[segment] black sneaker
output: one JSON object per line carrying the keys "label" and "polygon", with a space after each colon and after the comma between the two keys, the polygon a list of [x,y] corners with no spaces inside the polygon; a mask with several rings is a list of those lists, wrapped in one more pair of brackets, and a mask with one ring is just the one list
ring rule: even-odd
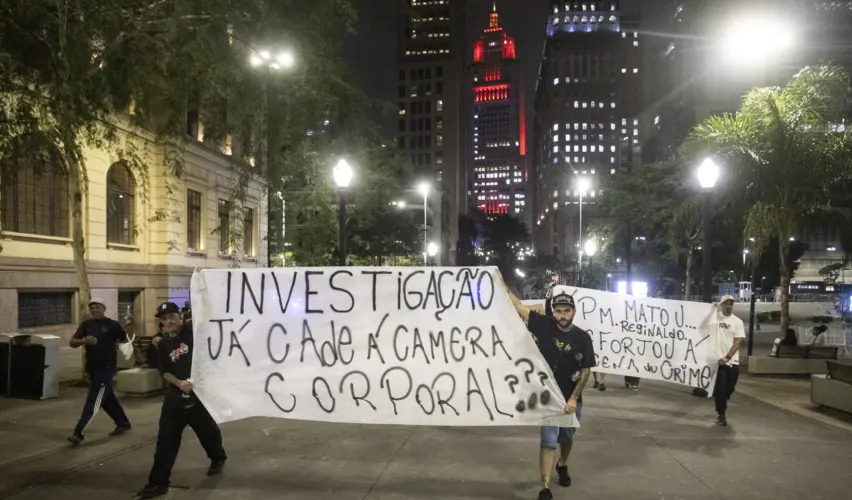
{"label": "black sneaker", "polygon": [[71,443],[72,447],[76,447],[80,445],[84,439],[84,437],[75,434],[66,438]]}
{"label": "black sneaker", "polygon": [[138,497],[144,499],[149,499],[154,498],[165,495],[169,492],[168,486],[162,485],[148,485],[137,493]]}
{"label": "black sneaker", "polygon": [[553,496],[550,489],[546,488],[545,488],[540,491],[538,495],[537,500],[553,500]]}
{"label": "black sneaker", "polygon": [[128,432],[132,429],[130,425],[125,425],[127,426],[117,426],[113,431],[109,433],[109,436],[119,436]]}
{"label": "black sneaker", "polygon": [[606,391],[606,387],[604,383],[600,383],[598,388],[600,392]]}
{"label": "black sneaker", "polygon": [[223,470],[226,459],[221,459],[223,460],[218,460],[212,461],[209,467],[207,472],[207,476],[215,476],[221,474]]}
{"label": "black sneaker", "polygon": [[563,487],[571,487],[571,478],[569,474],[567,465],[557,465],[556,469],[558,476],[558,484]]}
{"label": "black sneaker", "polygon": [[595,381],[593,385],[593,388],[598,388],[600,384],[598,383],[600,382]]}
{"label": "black sneaker", "polygon": [[726,417],[725,415],[719,414],[716,419],[716,424],[720,426],[728,426],[727,422]]}

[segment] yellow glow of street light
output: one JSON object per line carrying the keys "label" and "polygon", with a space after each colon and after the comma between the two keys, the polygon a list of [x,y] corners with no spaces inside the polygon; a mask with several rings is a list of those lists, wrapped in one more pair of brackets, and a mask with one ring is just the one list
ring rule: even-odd
{"label": "yellow glow of street light", "polygon": [[270,52],[266,50],[263,50],[259,52],[259,55],[262,59],[267,61],[270,60],[271,56]]}
{"label": "yellow glow of street light", "polygon": [[263,61],[261,57],[256,54],[252,54],[250,58],[250,64],[255,67],[259,66]]}

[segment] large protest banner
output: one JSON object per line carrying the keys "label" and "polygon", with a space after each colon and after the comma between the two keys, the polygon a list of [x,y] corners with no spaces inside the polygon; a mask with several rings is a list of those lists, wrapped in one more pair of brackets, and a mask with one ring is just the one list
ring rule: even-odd
{"label": "large protest banner", "polygon": [[[715,306],[704,303],[647,298],[573,287],[557,286],[551,293],[555,295],[564,292],[574,296],[576,307],[574,323],[592,336],[597,362],[595,372],[664,381],[712,391],[718,365],[718,358],[715,354],[716,338]],[[527,305],[544,304],[544,300],[522,301]]]}
{"label": "large protest banner", "polygon": [[191,284],[195,347],[192,365],[192,381],[196,393],[218,423],[258,416],[337,422],[388,424],[476,426],[497,425],[553,425],[579,427],[573,415],[564,414],[565,403],[551,371],[501,285],[495,268],[305,268],[204,270],[193,275]]}

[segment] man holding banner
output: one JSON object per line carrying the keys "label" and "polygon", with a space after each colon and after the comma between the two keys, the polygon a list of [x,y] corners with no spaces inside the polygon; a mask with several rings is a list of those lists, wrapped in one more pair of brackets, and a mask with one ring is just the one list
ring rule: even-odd
{"label": "man holding banner", "polygon": [[184,429],[188,425],[193,429],[211,461],[207,476],[220,475],[227,457],[222,444],[222,436],[217,424],[195,394],[190,380],[194,345],[192,321],[184,324],[180,309],[173,302],[165,302],[158,307],[157,316],[161,323],[161,329],[165,337],[157,344],[158,367],[165,380],[169,383],[161,412],[154,461],[147,484],[139,493],[140,498],[153,498],[167,494],[171,472],[177,457]]}
{"label": "man holding banner", "polygon": [[[551,317],[539,313],[522,304],[520,300],[506,287],[513,305],[528,327],[529,331],[538,339],[539,349],[551,368],[562,393],[567,397],[566,412],[575,414],[578,422],[581,416],[582,404],[582,392],[590,376],[591,369],[596,364],[593,343],[589,334],[572,323],[577,309],[573,297],[563,292],[555,294],[550,301]],[[554,453],[558,443],[560,450],[560,458],[556,465],[559,485],[566,487],[572,485],[567,463],[573,444],[574,428],[543,426],[541,432],[540,467],[542,487],[537,500],[552,500],[553,496],[550,487]]]}

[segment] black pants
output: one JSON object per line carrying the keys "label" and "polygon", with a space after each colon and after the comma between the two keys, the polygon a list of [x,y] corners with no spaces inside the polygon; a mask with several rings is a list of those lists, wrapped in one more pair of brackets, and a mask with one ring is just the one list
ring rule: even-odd
{"label": "black pants", "polygon": [[218,426],[204,406],[200,402],[189,408],[175,408],[164,403],[159,422],[159,429],[153,465],[148,480],[148,485],[169,485],[171,472],[178,454],[184,429],[187,425],[192,428],[211,461],[221,461],[227,458],[222,443],[222,436]]}
{"label": "black pants", "polygon": [[130,423],[122,407],[113,390],[113,378],[115,374],[115,368],[104,367],[93,369],[88,371],[91,381],[89,390],[83,411],[74,431],[75,436],[83,437],[86,429],[94,419],[101,407],[113,420],[116,426],[123,427],[130,427]]}
{"label": "black pants", "polygon": [[727,408],[727,403],[735,389],[739,374],[739,365],[720,365],[717,375],[713,395],[715,399],[716,412],[721,415],[725,415]]}

